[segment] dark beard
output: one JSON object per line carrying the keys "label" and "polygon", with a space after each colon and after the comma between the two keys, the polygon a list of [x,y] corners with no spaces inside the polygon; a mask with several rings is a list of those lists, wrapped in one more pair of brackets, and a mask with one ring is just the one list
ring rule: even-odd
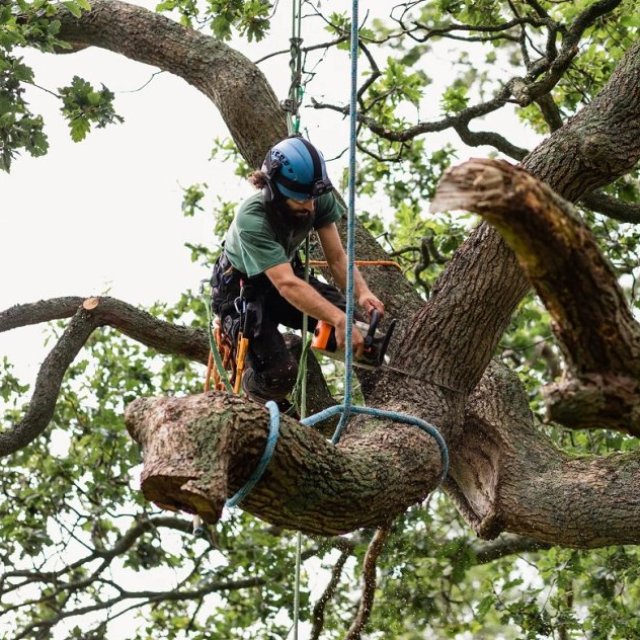
{"label": "dark beard", "polygon": [[287,228],[295,232],[304,229],[311,228],[315,215],[315,211],[310,213],[293,213],[287,203],[284,200],[273,202],[273,209],[281,224]]}

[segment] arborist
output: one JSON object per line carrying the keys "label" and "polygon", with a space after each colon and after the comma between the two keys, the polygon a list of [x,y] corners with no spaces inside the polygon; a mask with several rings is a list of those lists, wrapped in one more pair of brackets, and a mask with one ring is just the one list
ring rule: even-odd
{"label": "arborist", "polygon": [[[345,212],[335,196],[323,156],[312,144],[297,134],[282,140],[269,150],[261,169],[252,173],[248,181],[260,191],[241,204],[225,236],[224,250],[214,266],[212,306],[226,335],[234,339],[241,329],[249,333],[247,364],[242,377],[242,388],[250,398],[261,402],[282,400],[293,388],[297,374],[297,364],[278,329],[279,324],[301,330],[303,313],[309,315],[309,327],[312,331],[317,321],[321,320],[333,326],[338,347],[344,348],[346,326],[345,299],[340,290],[310,275],[307,283],[298,250],[310,231],[315,229],[335,283],[344,290],[347,277],[347,259],[336,225]],[[366,313],[384,313],[384,305],[371,291],[360,273],[354,269],[354,298]],[[361,354],[365,343],[361,332],[352,331],[353,353]]]}

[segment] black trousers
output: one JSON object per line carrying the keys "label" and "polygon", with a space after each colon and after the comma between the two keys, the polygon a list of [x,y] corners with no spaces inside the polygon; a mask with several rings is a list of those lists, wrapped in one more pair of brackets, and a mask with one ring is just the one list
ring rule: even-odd
{"label": "black trousers", "polygon": [[[241,286],[245,304],[249,345],[246,370],[243,379],[243,388],[252,398],[260,400],[281,400],[291,391],[296,381],[298,364],[288,349],[284,338],[278,329],[279,324],[299,331],[302,327],[303,314],[280,295],[266,275],[262,274],[252,278],[248,278],[233,268],[223,253],[215,264],[212,280],[213,289],[212,300],[212,309],[219,318],[224,332],[235,340],[240,327]],[[343,295],[336,287],[322,282],[310,274],[308,284],[327,300],[344,311],[346,307],[346,301]],[[296,275],[304,280],[304,265],[297,259],[291,263]],[[316,327],[317,320],[309,317],[308,326],[311,331]]]}

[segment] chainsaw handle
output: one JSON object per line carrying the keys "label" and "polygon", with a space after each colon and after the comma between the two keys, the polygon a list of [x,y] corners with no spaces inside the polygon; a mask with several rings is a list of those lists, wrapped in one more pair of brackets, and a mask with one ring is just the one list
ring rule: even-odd
{"label": "chainsaw handle", "polygon": [[365,348],[370,348],[373,343],[374,338],[377,327],[381,317],[380,312],[376,309],[372,309],[370,316],[370,323],[369,328],[364,340]]}

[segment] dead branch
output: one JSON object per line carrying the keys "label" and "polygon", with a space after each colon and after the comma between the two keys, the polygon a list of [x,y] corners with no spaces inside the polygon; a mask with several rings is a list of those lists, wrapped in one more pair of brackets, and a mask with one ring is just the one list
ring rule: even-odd
{"label": "dead branch", "polygon": [[472,160],[447,172],[440,184],[431,210],[466,209],[480,214],[499,231],[516,255],[520,264],[554,321],[554,331],[564,351],[573,380],[560,383],[548,390],[547,396],[553,417],[570,426],[608,426],[640,435],[640,383],[640,327],[633,317],[611,266],[603,255],[589,230],[569,204],[529,174],[502,161]]}

